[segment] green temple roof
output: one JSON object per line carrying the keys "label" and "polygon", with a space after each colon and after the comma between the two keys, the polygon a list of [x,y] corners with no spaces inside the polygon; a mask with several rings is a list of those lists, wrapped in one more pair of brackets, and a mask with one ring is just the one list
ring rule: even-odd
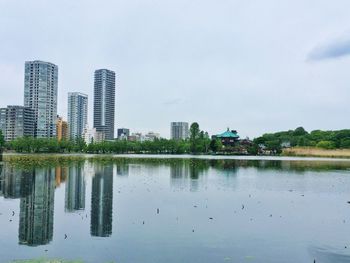
{"label": "green temple roof", "polygon": [[216,135],[217,138],[239,138],[239,137],[236,131],[230,131],[228,127],[227,131],[226,131],[221,134]]}

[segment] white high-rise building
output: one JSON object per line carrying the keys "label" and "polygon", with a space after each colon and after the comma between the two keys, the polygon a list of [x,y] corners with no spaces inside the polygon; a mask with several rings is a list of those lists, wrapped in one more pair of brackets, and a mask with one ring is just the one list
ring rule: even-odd
{"label": "white high-rise building", "polygon": [[189,137],[189,124],[186,122],[171,122],[171,139],[177,140],[186,139]]}
{"label": "white high-rise building", "polygon": [[68,95],[68,124],[69,136],[71,140],[82,136],[84,132],[84,130],[87,126],[88,104],[88,95],[78,92],[69,92]]}
{"label": "white high-rise building", "polygon": [[57,106],[58,75],[58,67],[54,64],[47,62],[35,60],[37,61],[29,61],[25,62],[25,73],[24,96],[24,106],[34,110],[34,136],[40,138],[45,138],[56,137],[56,128]]}

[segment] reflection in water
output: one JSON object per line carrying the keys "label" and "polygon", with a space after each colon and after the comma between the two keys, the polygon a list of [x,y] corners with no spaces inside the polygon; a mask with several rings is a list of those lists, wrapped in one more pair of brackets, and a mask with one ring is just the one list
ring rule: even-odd
{"label": "reflection in water", "polygon": [[310,246],[309,251],[312,256],[312,257],[316,259],[315,261],[317,262],[326,263],[349,263],[350,261],[350,256],[347,252],[347,248],[339,249],[337,249],[329,247],[316,247]]}
{"label": "reflection in water", "polygon": [[65,182],[68,174],[68,167],[57,166],[55,170],[55,183],[56,181],[55,185],[56,187],[60,187],[61,183]]}
{"label": "reflection in water", "polygon": [[28,185],[23,192],[25,196],[21,198],[20,205],[19,236],[19,243],[31,246],[43,245],[48,243],[53,239],[54,201],[55,179],[55,170],[52,168],[37,168],[34,173],[27,173],[25,181]]}
{"label": "reflection in water", "polygon": [[69,171],[68,180],[66,181],[65,188],[65,211],[68,212],[73,212],[79,210],[84,210],[85,208],[85,182],[81,166],[82,165],[78,164],[77,165],[69,167]]}
{"label": "reflection in water", "polygon": [[96,165],[95,171],[95,175],[92,180],[91,208],[91,224],[90,231],[92,236],[107,237],[112,234],[112,220],[113,198],[113,165],[106,165],[104,166]]}
{"label": "reflection in water", "polygon": [[129,164],[118,164],[117,167],[117,175],[120,176],[128,176],[129,174]]}

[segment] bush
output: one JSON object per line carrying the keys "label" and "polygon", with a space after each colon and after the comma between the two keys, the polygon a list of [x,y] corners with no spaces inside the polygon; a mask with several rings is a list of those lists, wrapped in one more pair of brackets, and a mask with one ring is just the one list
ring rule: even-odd
{"label": "bush", "polygon": [[330,141],[321,141],[317,143],[316,146],[316,147],[324,149],[334,149],[335,147],[335,143]]}

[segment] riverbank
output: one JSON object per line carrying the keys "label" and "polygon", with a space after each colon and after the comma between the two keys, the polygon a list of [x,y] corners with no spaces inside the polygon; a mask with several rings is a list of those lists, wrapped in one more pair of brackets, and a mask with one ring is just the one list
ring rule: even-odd
{"label": "riverbank", "polygon": [[329,150],[317,148],[309,147],[294,147],[292,148],[284,149],[282,153],[282,156],[303,157],[312,157],[331,158],[350,158],[350,149],[337,149]]}

